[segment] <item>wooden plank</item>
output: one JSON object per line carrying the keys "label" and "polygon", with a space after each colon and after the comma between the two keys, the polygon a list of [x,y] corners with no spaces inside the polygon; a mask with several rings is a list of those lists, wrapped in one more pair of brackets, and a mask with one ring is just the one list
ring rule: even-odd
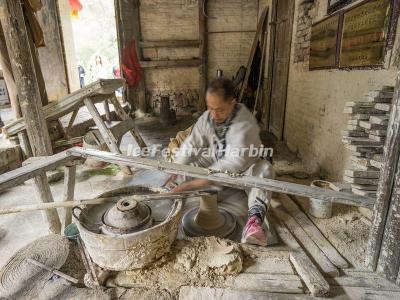
{"label": "wooden plank", "polygon": [[108,99],[107,99],[103,101],[103,103],[105,114],[106,120],[109,124],[112,120],[111,119],[110,109],[109,106]]}
{"label": "wooden plank", "polygon": [[[119,118],[124,121],[132,118],[130,118],[130,117],[124,110],[119,103],[117,98],[115,96],[110,98],[110,100],[114,107],[116,113]],[[133,126],[129,131],[132,136],[135,140],[141,149],[147,147],[146,143],[145,143],[137,129]]]}
{"label": "wooden plank", "polygon": [[157,41],[139,41],[139,47],[142,48],[169,48],[188,47],[199,47],[200,45],[200,40],[159,40]]}
{"label": "wooden plank", "polygon": [[[397,162],[397,171],[396,169],[390,199],[389,210],[386,221],[378,263],[376,271],[383,274],[386,278],[392,281],[400,280],[399,273],[400,275],[400,248],[399,246],[400,234],[400,162],[400,156]],[[378,194],[381,190],[379,185],[378,190]],[[396,112],[400,115],[400,111]]]}
{"label": "wooden plank", "polygon": [[378,179],[380,175],[380,171],[369,171],[351,170],[345,170],[344,174],[345,176],[363,178]]}
{"label": "wooden plank", "polygon": [[282,193],[280,196],[282,200],[281,203],[285,208],[288,212],[297,222],[324,253],[327,257],[336,267],[341,268],[348,268],[349,264],[348,263],[337,250],[325,237],[320,231],[308,217],[299,207],[292,198]]}
{"label": "wooden plank", "polygon": [[379,179],[361,178],[354,177],[345,176],[343,177],[345,182],[349,183],[364,184],[368,184],[373,185],[378,184]]}
{"label": "wooden plank", "polygon": [[185,67],[197,67],[201,65],[201,60],[199,59],[179,59],[177,60],[162,60],[144,61],[140,61],[140,63],[141,67],[145,69],[148,68],[156,68],[154,69],[160,68],[164,68]]}
{"label": "wooden plank", "polygon": [[366,129],[375,130],[386,130],[387,126],[383,125],[373,124],[369,121],[360,121],[359,126]]}
{"label": "wooden plank", "polygon": [[[65,202],[69,202],[74,201],[75,184],[76,176],[76,165],[71,165],[73,166],[65,166],[64,182],[63,201]],[[70,208],[64,208],[64,230],[72,221],[72,209]]]}
{"label": "wooden plank", "polygon": [[292,250],[290,254],[290,259],[296,270],[314,297],[315,296],[328,296],[329,294],[330,287],[328,283],[324,278],[310,259],[287,228],[274,217],[277,232],[282,241]]}
{"label": "wooden plank", "polygon": [[297,294],[296,295],[284,293],[274,293],[251,291],[246,291],[234,289],[204,287],[184,286],[180,288],[179,295],[179,300],[208,300],[212,299],[225,300],[266,300],[264,299],[273,300],[291,300],[296,299],[300,300],[311,299],[316,299],[310,296]]}
{"label": "wooden plank", "polygon": [[388,120],[390,118],[386,115],[374,115],[376,116],[371,116],[369,122],[372,124],[384,125],[387,126],[388,124]]}
{"label": "wooden plank", "polygon": [[379,276],[380,275],[375,274],[375,276],[365,276],[361,273],[359,274],[355,274],[351,276],[342,276],[334,278],[325,278],[331,286],[337,286],[358,287],[373,288],[378,290],[387,291],[400,291],[399,287],[393,283],[384,278]]}
{"label": "wooden plank", "polygon": [[382,241],[384,233],[391,201],[392,189],[397,167],[396,165],[399,160],[400,148],[400,74],[398,74],[396,84],[395,93],[393,99],[393,104],[388,126],[388,131],[382,160],[383,164],[379,181],[376,203],[374,207],[374,216],[367,247],[366,261],[367,267],[371,270],[375,271],[377,266],[379,256],[381,252]]}
{"label": "wooden plank", "polygon": [[[96,125],[107,146],[111,152],[118,154],[121,154],[121,152],[117,145],[117,141],[115,137],[113,136],[111,132],[104,123],[96,107],[95,106],[92,102],[90,98],[85,98],[84,102]],[[132,174],[130,168],[122,164],[120,164],[121,169],[125,174],[130,175]]]}
{"label": "wooden plank", "polygon": [[322,273],[331,277],[335,277],[339,276],[339,271],[331,262],[327,257],[318,247],[312,239],[307,234],[301,226],[288,214],[282,210],[278,208],[274,209],[274,213],[286,226],[295,237],[305,251],[311,256],[313,260],[322,272]]}
{"label": "wooden plank", "polygon": [[66,129],[65,130],[65,135],[67,139],[69,137],[69,133],[72,127],[77,115],[79,111],[79,109],[77,109],[73,111],[70,119]]}
{"label": "wooden plank", "polygon": [[244,188],[255,187],[275,192],[315,198],[336,203],[366,207],[372,207],[375,199],[354,195],[350,193],[341,192],[314,187],[293,183],[264,178],[260,178],[249,176],[245,176],[234,174],[231,176],[219,170],[212,170],[196,167],[137,157],[128,157],[120,155],[116,155],[111,153],[102,151],[76,148],[72,148],[66,151],[71,154],[78,157],[94,157],[111,163],[122,164],[144,169],[157,169],[171,174],[186,175],[196,178],[202,178],[217,182],[225,186],[230,186],[238,188]]}
{"label": "wooden plank", "polygon": [[391,108],[392,105],[389,103],[376,103],[375,105],[375,109],[378,110],[384,111],[386,112],[390,112]]}
{"label": "wooden plank", "polygon": [[112,127],[109,128],[112,134],[118,142],[118,140],[119,140],[128,132],[133,128],[135,127],[134,120],[130,118],[120,122]]}
{"label": "wooden plank", "polygon": [[[92,97],[94,102],[99,102],[109,98],[111,94],[115,92],[115,90],[123,86],[124,80],[120,79],[109,79],[105,80],[99,80],[81,89],[70,94],[61,100],[53,102],[43,107],[44,118],[48,121],[56,120],[61,117],[83,106],[83,99],[87,97]],[[25,129],[24,119],[20,118],[8,124],[3,128],[4,132],[7,136],[12,136]]]}
{"label": "wooden plank", "polygon": [[207,49],[208,45],[207,41],[207,18],[206,18],[208,2],[207,0],[198,1],[198,12],[199,34],[199,57],[201,61],[199,68],[199,98],[197,108],[198,112],[202,112],[206,110],[206,93],[208,81],[208,74],[207,70],[208,60]]}
{"label": "wooden plank", "polygon": [[77,159],[66,152],[61,152],[47,158],[41,159],[33,162],[28,165],[22,167],[9,172],[5,173],[0,176],[0,192],[20,184],[34,177],[39,175],[43,172],[45,172],[53,170],[60,166]]}
{"label": "wooden plank", "polygon": [[241,290],[245,290],[267,292],[280,293],[299,294],[303,294],[303,287],[299,277],[296,275],[281,275],[261,273],[257,274],[247,273],[242,273],[237,276],[231,282],[227,284],[228,287],[237,289]]}

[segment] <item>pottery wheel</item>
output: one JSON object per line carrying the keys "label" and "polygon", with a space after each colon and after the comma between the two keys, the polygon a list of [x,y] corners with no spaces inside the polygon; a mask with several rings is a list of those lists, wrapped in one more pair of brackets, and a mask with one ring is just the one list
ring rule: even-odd
{"label": "pottery wheel", "polygon": [[231,235],[234,231],[236,227],[236,219],[234,215],[224,208],[218,208],[217,195],[212,195],[201,198],[199,207],[196,207],[188,211],[184,216],[182,220],[182,224],[185,234],[189,236],[215,236],[225,238]]}
{"label": "pottery wheel", "polygon": [[2,296],[16,298],[29,295],[30,291],[37,287],[42,286],[48,281],[51,276],[50,272],[46,271],[41,268],[30,263],[26,260],[29,258],[36,260],[54,269],[58,269],[63,266],[69,254],[69,242],[67,238],[60,235],[53,234],[40,238],[29,244],[14,254],[6,264],[0,271],[0,291]]}

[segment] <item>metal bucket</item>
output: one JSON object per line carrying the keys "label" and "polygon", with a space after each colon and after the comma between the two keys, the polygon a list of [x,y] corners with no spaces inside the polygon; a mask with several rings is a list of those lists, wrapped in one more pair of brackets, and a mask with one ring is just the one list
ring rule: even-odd
{"label": "metal bucket", "polygon": [[[317,218],[331,218],[332,216],[332,202],[327,201],[314,198],[310,198],[310,202],[309,213],[313,216]],[[311,184],[312,187],[317,187],[332,190],[331,183],[327,181],[319,180],[314,180]]]}
{"label": "metal bucket", "polygon": [[[183,204],[181,200],[159,201],[148,202],[155,206],[153,209],[156,222],[154,226],[144,230],[128,234],[116,235],[104,235],[92,228],[85,226],[84,220],[82,216],[90,214],[90,210],[95,207],[89,205],[81,211],[80,216],[77,216],[77,225],[82,239],[93,262],[104,269],[116,271],[124,271],[142,268],[155,261],[170,251],[171,244],[175,241],[177,235],[181,217],[181,212]],[[138,186],[131,186],[133,187],[122,188],[111,191],[98,196],[100,198],[141,194],[160,192],[160,189]],[[160,215],[161,208],[157,210],[157,205],[166,205],[173,208],[164,215]],[[97,210],[102,209],[97,206]],[[165,220],[161,220],[164,216]]]}

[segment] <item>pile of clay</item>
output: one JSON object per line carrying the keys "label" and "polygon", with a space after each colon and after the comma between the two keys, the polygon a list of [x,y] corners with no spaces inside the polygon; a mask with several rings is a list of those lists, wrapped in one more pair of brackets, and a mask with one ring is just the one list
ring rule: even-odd
{"label": "pile of clay", "polygon": [[243,267],[243,253],[238,243],[213,237],[201,237],[182,240],[177,240],[172,246],[170,253],[159,260],[148,268],[122,272],[117,273],[113,278],[108,279],[106,286],[111,287],[140,288],[150,288],[160,290],[167,290],[173,294],[178,293],[180,287],[184,285],[199,286],[223,287],[228,280],[241,272]]}

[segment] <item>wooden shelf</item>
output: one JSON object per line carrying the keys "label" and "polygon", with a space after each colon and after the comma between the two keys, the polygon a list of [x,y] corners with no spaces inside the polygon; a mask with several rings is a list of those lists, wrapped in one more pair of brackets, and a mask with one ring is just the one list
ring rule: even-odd
{"label": "wooden shelf", "polygon": [[164,47],[164,48],[185,47],[199,47],[200,45],[200,41],[198,40],[161,40],[159,41],[140,41],[139,43],[139,47],[142,48],[159,48]]}
{"label": "wooden shelf", "polygon": [[163,60],[145,61],[141,61],[140,63],[141,67],[145,69],[152,68],[162,68],[183,67],[197,67],[201,65],[201,60],[199,59],[184,59],[180,60]]}

